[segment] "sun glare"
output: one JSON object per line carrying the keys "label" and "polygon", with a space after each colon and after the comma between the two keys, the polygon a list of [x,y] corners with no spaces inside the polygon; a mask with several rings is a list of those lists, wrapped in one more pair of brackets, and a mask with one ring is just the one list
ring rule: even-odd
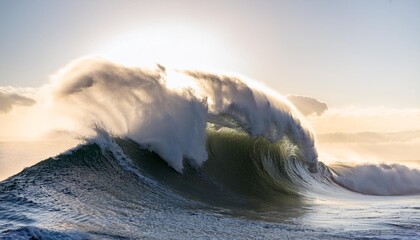
{"label": "sun glare", "polygon": [[167,70],[166,75],[166,86],[170,89],[184,89],[189,88],[194,90],[197,91],[198,89],[197,83],[190,77],[178,72],[174,70]]}
{"label": "sun glare", "polygon": [[156,27],[139,31],[135,31],[118,36],[103,45],[99,51],[99,55],[116,62],[129,66],[153,66],[160,64],[170,68],[184,69],[191,68],[211,70],[222,67],[228,57],[225,53],[224,48],[217,36],[208,33],[201,30],[185,27],[177,27]]}

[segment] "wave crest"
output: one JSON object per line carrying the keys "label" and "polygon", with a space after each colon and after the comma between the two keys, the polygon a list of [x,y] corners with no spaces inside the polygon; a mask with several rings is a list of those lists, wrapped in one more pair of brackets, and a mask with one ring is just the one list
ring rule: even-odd
{"label": "wave crest", "polygon": [[[266,93],[261,89],[251,86],[238,78],[192,71],[180,71],[170,72],[161,66],[151,70],[136,68],[129,68],[100,59],[83,59],[69,65],[55,76],[52,89],[57,102],[64,105],[81,125],[86,125],[86,121],[91,122],[99,122],[118,135],[130,138],[160,155],[164,159],[177,171],[182,172],[184,166],[182,161],[187,160],[194,166],[201,166],[208,157],[205,146],[207,122],[226,116],[238,123],[252,136],[263,137],[272,142],[280,141],[285,135],[299,148],[302,155],[301,159],[312,166],[311,169],[316,170],[317,154],[312,134],[303,124],[289,102]],[[167,83],[179,81],[190,83],[176,90]]]}

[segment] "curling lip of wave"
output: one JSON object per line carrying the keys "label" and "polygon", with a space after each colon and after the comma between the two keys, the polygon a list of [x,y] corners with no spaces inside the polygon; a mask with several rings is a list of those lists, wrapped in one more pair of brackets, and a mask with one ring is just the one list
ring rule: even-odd
{"label": "curling lip of wave", "polygon": [[177,77],[186,78],[193,81],[198,86],[194,89],[188,88],[178,91],[174,91],[167,87],[166,83],[171,76],[162,66],[154,70],[148,70],[136,68],[129,68],[100,59],[84,59],[71,63],[56,75],[52,84],[52,93],[56,98],[58,104],[78,106],[77,113],[74,119],[85,124],[87,119],[91,122],[99,122],[112,132],[129,138],[157,153],[164,159],[177,171],[182,172],[184,159],[188,160],[192,166],[201,166],[208,156],[205,147],[207,118],[212,115],[228,115],[243,126],[251,136],[263,137],[275,143],[286,135],[299,149],[303,160],[311,165],[313,170],[317,162],[317,155],[312,134],[297,117],[288,102],[266,94],[261,90],[249,86],[238,78],[191,71],[179,72]]}

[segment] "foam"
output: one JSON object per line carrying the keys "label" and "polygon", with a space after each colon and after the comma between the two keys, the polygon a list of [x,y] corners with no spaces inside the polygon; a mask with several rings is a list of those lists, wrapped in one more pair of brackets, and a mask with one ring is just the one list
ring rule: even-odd
{"label": "foam", "polygon": [[411,169],[406,166],[399,164],[365,164],[361,165],[357,165],[353,167],[343,166],[334,169],[337,173],[335,180],[340,184],[349,189],[363,194],[378,195],[403,195],[420,194],[420,170],[416,169]]}

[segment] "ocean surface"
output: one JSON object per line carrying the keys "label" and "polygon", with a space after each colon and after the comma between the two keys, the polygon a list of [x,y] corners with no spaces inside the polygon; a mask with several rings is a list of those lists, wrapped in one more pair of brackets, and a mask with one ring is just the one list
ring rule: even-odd
{"label": "ocean surface", "polygon": [[298,160],[286,160],[276,149],[279,145],[272,145],[261,139],[253,139],[242,133],[225,128],[210,131],[207,146],[210,158],[198,169],[187,165],[182,174],[177,172],[156,154],[130,140],[105,136],[80,145],[57,156],[49,158],[5,180],[0,183],[0,239],[7,239],[199,239],[418,239],[420,235],[420,204],[418,195],[392,196],[380,196],[359,194],[336,182],[341,173],[320,163],[318,173],[312,173]]}
{"label": "ocean surface", "polygon": [[43,146],[17,142],[0,144],[0,166],[8,166],[23,160],[29,166],[13,176],[7,176],[0,184],[0,239],[420,239],[420,170],[400,164],[324,164],[318,156],[315,139],[311,130],[290,104],[273,94],[238,79],[194,72],[184,72],[194,84],[195,90],[168,89],[162,80],[169,76],[162,67],[152,73],[99,61],[75,63],[63,73],[53,95],[62,104],[72,105],[77,119],[88,126],[79,130],[92,132],[77,145],[68,146],[57,141]]}

